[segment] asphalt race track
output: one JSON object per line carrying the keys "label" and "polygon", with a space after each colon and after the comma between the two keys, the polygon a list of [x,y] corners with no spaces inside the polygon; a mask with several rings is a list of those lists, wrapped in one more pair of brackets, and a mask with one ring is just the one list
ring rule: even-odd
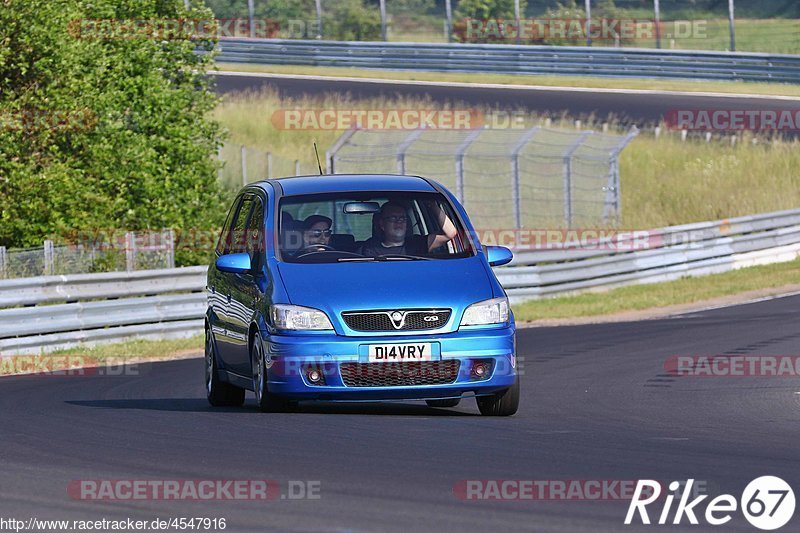
{"label": "asphalt race track", "polygon": [[224,73],[217,76],[216,87],[218,93],[254,90],[270,87],[277,89],[282,96],[320,95],[326,93],[349,93],[356,99],[380,97],[406,97],[429,98],[438,103],[454,102],[469,105],[497,106],[506,110],[522,110],[539,114],[557,116],[564,112],[574,117],[587,117],[593,115],[600,119],[613,115],[620,122],[644,126],[659,122],[667,112],[677,110],[798,110],[800,99],[774,97],[768,98],[637,91],[548,88],[529,88],[510,86],[487,86],[439,85],[435,83],[401,84],[390,81],[343,80],[320,77],[301,77],[239,73]]}
{"label": "asphalt race track", "polygon": [[[704,480],[712,497],[727,492],[738,498],[748,481],[763,475],[779,475],[797,490],[800,479],[800,378],[728,378],[668,377],[663,362],[671,355],[753,354],[798,355],[800,342],[800,296],[793,296],[655,321],[520,330],[517,343],[523,369],[521,410],[514,418],[481,418],[471,398],[456,409],[430,409],[422,403],[302,405],[296,414],[264,414],[257,412],[250,394],[243,409],[213,409],[205,402],[202,359],[142,365],[128,376],[24,376],[0,378],[0,517],[66,519],[143,519],[196,516],[228,519],[228,531],[288,530],[303,531],[558,531],[681,530],[754,531],[739,512],[726,526],[622,526],[628,504],[618,501],[465,501],[454,496],[453,488],[459,480],[514,479],[559,480]],[[319,481],[319,500],[82,502],[67,495],[71,479],[269,479],[278,481],[285,494],[290,480]],[[797,530],[798,512],[784,530]],[[660,507],[650,513],[656,521]]]}

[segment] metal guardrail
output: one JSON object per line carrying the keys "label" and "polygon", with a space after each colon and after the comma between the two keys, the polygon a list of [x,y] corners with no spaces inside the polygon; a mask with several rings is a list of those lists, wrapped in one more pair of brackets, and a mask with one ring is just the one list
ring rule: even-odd
{"label": "metal guardrail", "polygon": [[555,250],[539,250],[517,253],[509,266],[495,269],[497,277],[506,290],[513,304],[527,299],[566,294],[588,290],[607,289],[624,285],[669,281],[688,276],[698,276],[729,271],[743,267],[791,260],[800,257],[800,209],[669,227],[646,232],[647,248],[636,250],[635,235],[628,235],[623,239],[607,239],[591,243],[587,246],[565,246]]}
{"label": "metal guardrail", "polygon": [[147,338],[153,339],[192,335],[202,332],[203,318],[207,304],[207,298],[204,292],[207,266],[172,269],[68,275],[13,279],[0,281],[0,355],[33,353],[71,347],[77,344]]}
{"label": "metal guardrail", "polygon": [[642,77],[795,83],[800,82],[800,56],[772,54],[613,48],[476,44],[440,44],[264,39],[221,39],[218,62],[351,67],[356,68],[511,74],[537,74],[619,77]]}
{"label": "metal guardrail", "polygon": [[[647,248],[637,249],[637,234],[544,250],[518,251],[510,265],[494,269],[512,302],[589,290],[601,290],[624,285],[674,280],[683,277],[725,272],[747,266],[793,260],[800,256],[800,209],[664,228],[646,232]],[[206,306],[205,283],[206,266],[187,268],[18,279],[0,281],[0,355],[34,353],[72,346],[82,342],[118,341],[133,338],[160,338],[201,333]]]}
{"label": "metal guardrail", "polygon": [[207,266],[197,266],[184,268],[140,271],[66,275],[14,279],[0,281],[0,309],[13,306],[27,306],[59,302],[70,302],[183,292],[199,291],[205,286]]}

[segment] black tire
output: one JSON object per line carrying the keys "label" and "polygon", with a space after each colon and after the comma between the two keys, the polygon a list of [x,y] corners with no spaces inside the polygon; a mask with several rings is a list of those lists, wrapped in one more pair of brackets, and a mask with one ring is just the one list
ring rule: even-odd
{"label": "black tire", "polygon": [[512,416],[518,411],[520,391],[519,378],[517,377],[513,385],[507,389],[489,396],[482,396],[476,397],[477,405],[481,414],[485,416]]}
{"label": "black tire", "polygon": [[245,390],[222,381],[219,377],[213,342],[210,331],[206,328],[205,335],[205,379],[207,394],[207,399],[210,405],[215,407],[232,406],[242,406],[245,398]]}
{"label": "black tire", "polygon": [[255,393],[257,405],[262,412],[285,412],[290,411],[297,406],[297,402],[290,401],[270,393],[268,390],[265,361],[263,349],[263,344],[259,333],[256,333],[250,349],[253,373],[253,389]]}
{"label": "black tire", "polygon": [[461,398],[454,398],[450,399],[444,399],[430,400],[426,400],[427,406],[435,408],[447,408],[456,407],[460,402]]}

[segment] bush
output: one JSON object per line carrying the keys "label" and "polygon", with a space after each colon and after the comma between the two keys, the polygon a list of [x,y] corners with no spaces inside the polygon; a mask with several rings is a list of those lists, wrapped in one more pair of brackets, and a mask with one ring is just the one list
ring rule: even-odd
{"label": "bush", "polygon": [[[507,35],[502,21],[506,19],[513,20],[515,17],[514,0],[462,0],[458,5],[455,11],[452,31],[454,39],[458,42],[514,42],[513,38]],[[482,30],[477,36],[468,30],[468,19],[480,20]],[[527,0],[520,0],[520,17],[524,18],[527,7]],[[493,25],[494,19],[498,22],[497,26]]]}
{"label": "bush", "polygon": [[[141,34],[102,33],[86,20],[146,20],[213,17],[205,8],[186,13],[182,0],[96,0],[91,3],[74,0],[1,0],[5,4],[0,11],[0,142],[0,245],[11,247],[39,245],[45,237],[64,242],[62,236],[105,229],[209,229],[219,225],[223,210],[214,156],[220,141],[220,128],[209,116],[217,102],[204,73],[214,58],[194,53],[196,45],[211,51],[214,40],[189,41],[169,32]],[[201,251],[182,250],[175,259],[180,264],[202,263],[208,255]]]}
{"label": "bush", "polygon": [[[377,7],[366,4],[364,0],[322,0],[322,12],[323,38],[331,40],[376,40],[380,38],[380,15]],[[254,17],[258,19],[270,19],[275,21],[282,30],[282,37],[315,39],[317,35],[316,9],[314,0],[271,0],[254,3]],[[247,0],[207,0],[207,3],[217,18],[249,18]]]}
{"label": "bush", "polygon": [[365,5],[364,0],[337,0],[335,3],[331,2],[325,5],[328,9],[323,11],[323,35],[325,39],[347,40],[356,41],[379,40],[381,36],[381,24],[379,11]]}

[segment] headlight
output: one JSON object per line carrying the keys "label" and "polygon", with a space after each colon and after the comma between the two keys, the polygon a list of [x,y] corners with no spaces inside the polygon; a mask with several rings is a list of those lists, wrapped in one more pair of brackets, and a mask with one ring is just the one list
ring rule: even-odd
{"label": "headlight", "polygon": [[464,313],[461,323],[462,326],[473,325],[483,325],[504,323],[508,321],[509,315],[509,306],[507,297],[500,297],[476,303],[469,306]]}
{"label": "headlight", "polygon": [[316,309],[292,305],[276,304],[271,306],[271,316],[272,322],[277,329],[290,330],[333,330],[332,324],[325,313]]}

